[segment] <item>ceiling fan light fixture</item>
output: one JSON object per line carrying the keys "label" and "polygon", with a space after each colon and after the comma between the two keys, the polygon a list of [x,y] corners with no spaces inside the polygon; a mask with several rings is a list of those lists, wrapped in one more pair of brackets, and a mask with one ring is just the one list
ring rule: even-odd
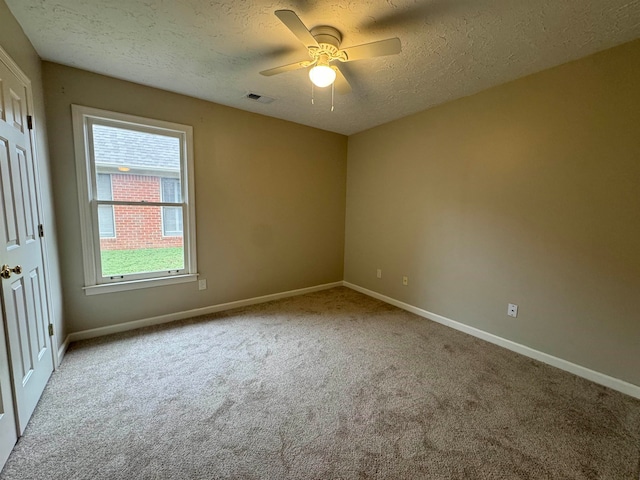
{"label": "ceiling fan light fixture", "polygon": [[[331,85],[335,85],[335,90],[342,94],[352,92],[349,83],[340,70],[335,65],[335,61],[346,62],[396,54],[401,53],[401,41],[397,38],[391,38],[341,49],[342,35],[336,28],[328,25],[318,25],[309,30],[294,11],[284,9],[274,11],[276,16],[298,39],[307,49],[310,59],[266,70],[259,72],[264,76],[271,76],[294,70],[309,68],[309,76],[312,83],[312,93],[314,87],[324,88]],[[334,61],[334,66],[329,65]]]}
{"label": "ceiling fan light fixture", "polygon": [[336,73],[334,69],[328,65],[328,61],[319,61],[314,67],[310,69],[309,74],[310,79],[312,83],[316,86],[320,88],[326,87],[330,85],[335,81],[336,77]]}

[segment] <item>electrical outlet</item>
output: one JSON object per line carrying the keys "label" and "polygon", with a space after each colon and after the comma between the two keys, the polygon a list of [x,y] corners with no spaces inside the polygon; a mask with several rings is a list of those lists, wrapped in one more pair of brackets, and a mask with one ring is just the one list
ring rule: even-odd
{"label": "electrical outlet", "polygon": [[402,280],[402,284],[405,286],[409,285],[408,284],[408,276],[403,276]]}
{"label": "electrical outlet", "polygon": [[207,289],[207,283],[206,279],[200,279],[198,282],[198,286],[199,290],[203,290]]}
{"label": "electrical outlet", "polygon": [[381,269],[377,269],[377,278],[380,278],[378,279],[382,278],[382,271]]}
{"label": "electrical outlet", "polygon": [[518,305],[514,304],[508,304],[508,313],[507,311],[508,316],[510,316],[516,318],[518,314]]}

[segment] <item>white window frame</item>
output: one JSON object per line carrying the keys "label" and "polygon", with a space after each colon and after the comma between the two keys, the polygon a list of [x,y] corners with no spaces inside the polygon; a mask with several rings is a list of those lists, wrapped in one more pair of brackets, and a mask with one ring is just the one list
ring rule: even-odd
{"label": "white window frame", "polygon": [[[76,105],[72,105],[72,113],[80,214],[85,284],[84,288],[85,294],[90,295],[188,282],[197,280],[194,171],[193,150],[193,128],[190,126]],[[180,270],[133,274],[114,277],[101,277],[100,240],[97,210],[97,191],[92,139],[90,132],[93,123],[176,137],[181,141],[181,175],[182,203],[146,202],[150,206],[181,206],[183,210],[183,243],[185,255],[184,269]],[[101,201],[101,204],[136,204],[141,202]]]}

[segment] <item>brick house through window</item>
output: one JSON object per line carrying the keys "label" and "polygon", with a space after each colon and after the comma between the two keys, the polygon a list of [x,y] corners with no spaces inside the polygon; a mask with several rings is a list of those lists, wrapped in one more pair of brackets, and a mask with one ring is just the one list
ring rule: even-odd
{"label": "brick house through window", "polygon": [[[100,200],[158,202],[181,202],[180,173],[180,157],[179,142],[174,138],[118,128],[96,125],[93,130],[97,190]],[[150,248],[183,247],[183,235],[182,208],[177,206],[151,206],[142,208],[134,205],[101,205],[98,210],[98,219],[101,250],[126,250]]]}

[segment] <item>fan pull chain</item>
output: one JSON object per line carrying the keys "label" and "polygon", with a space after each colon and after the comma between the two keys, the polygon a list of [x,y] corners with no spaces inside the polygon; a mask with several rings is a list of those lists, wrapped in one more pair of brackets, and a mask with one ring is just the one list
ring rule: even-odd
{"label": "fan pull chain", "polygon": [[[330,111],[333,112],[334,110],[334,102],[335,88],[335,84],[331,84],[331,107]],[[313,82],[311,82],[311,104],[315,106],[315,91]]]}
{"label": "fan pull chain", "polygon": [[334,99],[335,81],[331,86],[331,112],[335,111],[334,110]]}

